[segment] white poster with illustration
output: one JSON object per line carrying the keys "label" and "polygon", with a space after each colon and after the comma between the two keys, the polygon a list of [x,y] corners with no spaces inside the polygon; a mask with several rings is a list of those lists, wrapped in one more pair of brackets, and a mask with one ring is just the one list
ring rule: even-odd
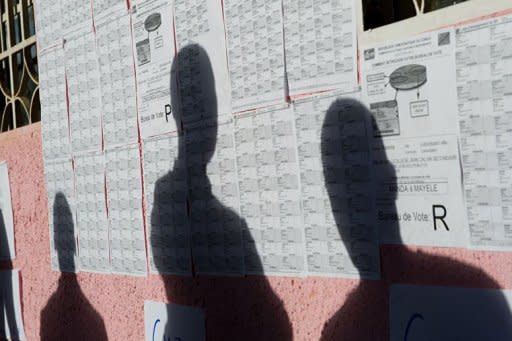
{"label": "white poster with illustration", "polygon": [[455,75],[454,34],[453,29],[443,29],[400,41],[394,41],[363,50],[362,76],[363,80],[363,96],[373,115],[373,156],[378,185],[376,186],[377,218],[380,228],[382,242],[437,246],[466,246],[468,240],[462,189],[458,143],[457,109]]}

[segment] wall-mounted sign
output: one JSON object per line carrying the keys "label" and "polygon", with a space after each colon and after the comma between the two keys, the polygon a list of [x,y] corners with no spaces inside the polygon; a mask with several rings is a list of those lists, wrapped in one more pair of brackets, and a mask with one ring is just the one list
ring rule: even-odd
{"label": "wall-mounted sign", "polygon": [[206,339],[205,334],[205,318],[204,313],[201,309],[173,304],[168,304],[150,301],[145,301],[144,305],[145,325],[145,341],[203,341]]}
{"label": "wall-mounted sign", "polygon": [[401,285],[393,285],[390,291],[390,340],[402,340],[406,341],[419,340],[512,340],[512,316],[510,307],[512,302],[512,291],[508,290],[474,289],[425,286]]}

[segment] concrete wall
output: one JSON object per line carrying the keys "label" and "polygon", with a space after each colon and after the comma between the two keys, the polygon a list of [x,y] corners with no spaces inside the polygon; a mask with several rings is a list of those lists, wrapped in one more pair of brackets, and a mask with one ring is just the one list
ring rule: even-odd
{"label": "concrete wall", "polygon": [[[92,306],[102,318],[109,340],[142,340],[144,336],[143,306],[144,300],[167,301],[167,295],[172,302],[207,308],[207,339],[261,339],[265,326],[278,323],[279,312],[258,317],[257,305],[266,299],[269,290],[263,277],[253,276],[242,278],[219,278],[207,277],[193,278],[149,276],[145,278],[87,273],[77,273],[76,283],[73,275],[63,275],[51,271],[47,202],[41,148],[41,124],[34,124],[11,132],[0,134],[0,160],[8,161],[14,214],[16,253],[17,257],[12,266],[21,270],[23,316],[27,340],[39,340],[41,327],[46,329],[45,335],[55,338],[70,332],[89,340],[96,331],[93,325],[81,321],[75,326],[69,321],[75,316],[85,316]],[[344,339],[349,340],[388,340],[388,292],[390,283],[405,283],[487,288],[512,288],[512,253],[482,252],[459,249],[427,248],[408,248],[396,246],[383,246],[381,250],[382,281],[372,281],[312,277],[304,278],[282,277],[268,277],[268,283],[283,303],[292,326],[283,326],[285,335],[292,331],[294,340]],[[238,314],[254,317],[254,324],[224,327],[223,318],[231,313],[234,306]],[[224,297],[209,297],[208,289],[219,285],[225,288]],[[45,324],[41,326],[41,313],[44,309]],[[83,304],[87,299],[91,306]],[[4,269],[8,263],[0,264]]]}

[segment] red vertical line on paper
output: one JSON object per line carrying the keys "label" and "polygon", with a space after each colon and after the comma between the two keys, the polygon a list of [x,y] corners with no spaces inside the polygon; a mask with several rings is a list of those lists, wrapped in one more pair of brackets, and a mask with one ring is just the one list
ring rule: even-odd
{"label": "red vertical line on paper", "polygon": [[225,12],[224,0],[221,0],[221,5],[223,24],[224,33],[225,45],[226,67],[228,71],[228,76],[230,83],[230,90],[232,93],[231,84],[231,78],[229,73],[229,69],[228,50],[228,40],[226,23]]}
{"label": "red vertical line on paper", "polygon": [[289,104],[291,101],[290,93],[289,89],[289,85],[287,69],[286,54],[285,28],[284,21],[285,20],[284,15],[284,4],[282,0],[281,2],[281,17],[282,21],[281,25],[282,29],[282,33],[283,55],[283,59],[284,73],[283,77],[284,87],[284,92],[285,102]]}
{"label": "red vertical line on paper", "polygon": [[[139,118],[139,105],[138,92],[139,92],[137,79],[136,64],[136,56],[134,55],[133,22],[132,14],[130,9],[129,14],[130,36],[132,48],[132,69],[134,77],[135,97],[136,108],[137,136],[137,142],[139,150],[140,181],[141,187],[141,198],[142,212],[143,230],[145,246],[146,266],[146,276],[149,268],[149,274],[151,271],[149,262],[148,239],[148,222],[146,218],[147,210],[145,196],[145,182],[144,178],[143,155],[143,142]],[[129,0],[127,0],[128,5],[130,8]]]}
{"label": "red vertical line on paper", "polygon": [[361,61],[359,47],[359,37],[356,37],[356,63],[357,71],[356,69],[357,75],[357,84],[360,85],[361,85],[362,81],[361,68]]}
{"label": "red vertical line on paper", "polygon": [[90,15],[92,26],[92,28],[95,35],[96,32],[95,22],[94,15],[94,10],[93,1],[95,0],[90,0]]}
{"label": "red vertical line on paper", "polygon": [[106,157],[105,153],[102,153],[103,166],[104,184],[104,203],[106,212],[107,222],[108,239],[109,243],[108,249],[109,259],[109,269],[111,272],[112,266],[112,257],[110,244],[111,238],[111,232],[109,215],[108,198],[108,187],[107,183],[106,164]]}

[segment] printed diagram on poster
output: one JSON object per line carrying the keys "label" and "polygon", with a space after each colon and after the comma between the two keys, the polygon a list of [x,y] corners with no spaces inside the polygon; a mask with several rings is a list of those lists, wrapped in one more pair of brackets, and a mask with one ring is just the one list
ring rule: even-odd
{"label": "printed diagram on poster", "polygon": [[[421,133],[413,119],[424,117],[421,121],[427,121],[428,126],[434,132],[440,127],[434,125],[442,123],[443,116],[442,111],[445,100],[449,98],[448,105],[456,105],[454,98],[450,98],[444,93],[446,88],[451,87],[450,94],[456,94],[453,79],[454,73],[452,68],[454,60],[453,34],[451,30],[428,34],[402,42],[395,42],[375,48],[365,49],[364,54],[364,91],[370,107],[375,117],[377,127],[381,136],[395,136],[405,135],[412,136],[416,133]],[[455,128],[455,116],[450,113],[451,119],[448,123],[448,127]],[[432,109],[438,112],[431,113]]]}
{"label": "printed diagram on poster", "polygon": [[0,162],[0,260],[4,260],[15,259],[14,233],[13,218],[10,187],[8,172],[8,167],[6,162]]}
{"label": "printed diagram on poster", "polygon": [[171,91],[171,67],[175,53],[173,33],[173,17],[172,2],[168,0],[158,1],[135,1],[132,5],[133,44],[135,51],[136,60],[138,108],[141,132],[143,138],[176,131],[176,124],[172,116]]}
{"label": "printed diagram on poster", "polygon": [[455,75],[454,33],[452,29],[445,29],[417,36],[407,40],[391,42],[364,50],[362,67],[363,97],[373,114],[373,155],[377,185],[376,184],[377,221],[380,227],[381,241],[385,243],[400,243],[439,246],[465,246],[467,242],[467,230],[465,226],[465,212],[463,199],[458,147],[457,109]]}
{"label": "printed diagram on poster", "polygon": [[512,290],[477,289],[407,285],[393,285],[390,290],[390,340],[419,341],[444,340],[512,340],[512,316],[510,308],[512,303]]}
{"label": "printed diagram on poster", "polygon": [[184,341],[188,340],[201,341],[206,341],[205,322],[205,315],[202,309],[174,304],[168,304],[150,301],[144,301],[145,332],[145,341],[163,340]]}

